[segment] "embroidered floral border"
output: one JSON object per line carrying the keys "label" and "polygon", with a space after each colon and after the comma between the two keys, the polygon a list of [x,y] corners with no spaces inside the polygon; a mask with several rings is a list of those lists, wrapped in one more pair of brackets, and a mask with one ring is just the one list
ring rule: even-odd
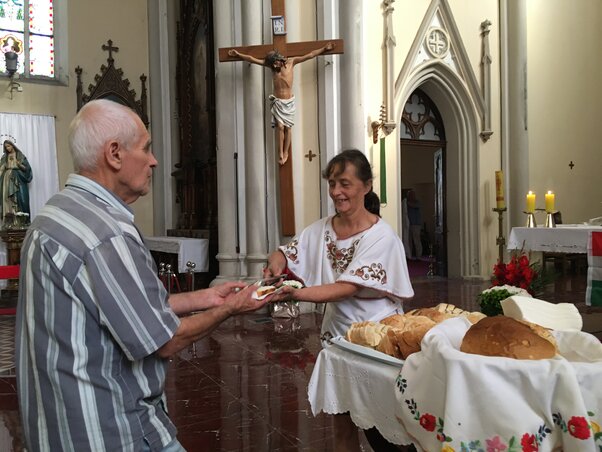
{"label": "embroidered floral border", "polygon": [[[459,442],[461,452],[537,452],[540,446],[549,434],[553,431],[545,423],[538,428],[536,433],[528,432],[513,436],[506,440],[497,435],[491,438],[482,439],[464,440]],[[600,425],[592,419],[588,420],[582,416],[572,416],[566,423],[560,413],[553,413],[553,423],[563,434],[568,433],[575,438],[581,440],[587,440],[592,437],[602,452],[602,434]],[[456,452],[451,444],[454,440],[445,433],[444,420],[429,413],[421,413],[414,399],[405,399],[407,408],[422,428],[436,435],[437,439],[442,445],[441,452]],[[407,387],[407,381],[398,374],[396,381],[397,388],[403,395]],[[588,412],[590,418],[594,417],[596,413]]]}
{"label": "embroidered floral border", "polygon": [[376,281],[383,285],[387,283],[387,274],[382,264],[378,263],[371,263],[373,264],[363,266],[349,272],[352,276],[356,276],[366,281],[371,279]]}
{"label": "embroidered floral border", "polygon": [[357,247],[361,239],[354,240],[349,248],[337,248],[335,239],[331,236],[329,231],[326,231],[324,237],[327,253],[327,257],[331,263],[332,269],[341,274],[345,271],[353,259]]}

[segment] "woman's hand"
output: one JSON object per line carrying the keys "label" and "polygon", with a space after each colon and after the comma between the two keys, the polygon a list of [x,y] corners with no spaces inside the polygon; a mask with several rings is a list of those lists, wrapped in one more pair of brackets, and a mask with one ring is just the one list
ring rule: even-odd
{"label": "woman's hand", "polygon": [[294,293],[297,289],[287,285],[281,285],[273,295],[269,295],[267,298],[269,302],[275,302],[288,301],[295,300]]}
{"label": "woman's hand", "polygon": [[264,267],[263,272],[263,277],[266,278],[283,274],[287,266],[286,258],[282,252],[278,250],[270,254],[266,267]]}

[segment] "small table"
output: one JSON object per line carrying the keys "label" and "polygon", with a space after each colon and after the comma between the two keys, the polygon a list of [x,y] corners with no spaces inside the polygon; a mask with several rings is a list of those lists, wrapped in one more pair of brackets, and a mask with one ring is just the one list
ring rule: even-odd
{"label": "small table", "polygon": [[202,239],[183,237],[162,236],[144,237],[146,245],[152,251],[172,254],[176,254],[178,259],[178,273],[185,273],[188,269],[186,265],[188,261],[194,262],[196,266],[194,272],[207,272],[209,267],[208,258],[208,253],[209,239]]}

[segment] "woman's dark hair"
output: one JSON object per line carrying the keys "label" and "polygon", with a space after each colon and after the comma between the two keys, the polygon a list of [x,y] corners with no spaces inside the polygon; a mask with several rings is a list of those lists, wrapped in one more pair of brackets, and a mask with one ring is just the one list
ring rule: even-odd
{"label": "woman's dark hair", "polygon": [[374,214],[380,217],[380,200],[378,196],[375,192],[371,190],[371,191],[366,194],[364,200],[364,206],[369,212]]}
{"label": "woman's dark hair", "polygon": [[[332,176],[337,176],[344,172],[347,164],[352,164],[356,170],[356,176],[365,184],[373,182],[373,175],[371,166],[366,157],[362,152],[356,149],[350,149],[343,151],[331,159],[322,173],[322,178],[327,179]],[[364,204],[365,208],[370,212],[376,215],[380,216],[380,201],[378,195],[371,190],[365,195]]]}

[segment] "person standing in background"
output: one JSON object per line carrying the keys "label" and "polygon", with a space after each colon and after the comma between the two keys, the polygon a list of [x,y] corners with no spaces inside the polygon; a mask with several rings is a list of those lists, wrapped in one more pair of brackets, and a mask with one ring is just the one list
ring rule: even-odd
{"label": "person standing in background", "polygon": [[402,243],[403,243],[406,255],[409,258],[412,254],[410,239],[410,222],[408,214],[407,198],[407,194],[410,189],[403,189],[402,192]]}
{"label": "person standing in background", "polygon": [[408,192],[407,201],[407,206],[410,229],[410,259],[420,259],[423,253],[421,239],[422,220],[421,211],[421,206],[420,202],[417,198],[415,191],[412,189]]}

